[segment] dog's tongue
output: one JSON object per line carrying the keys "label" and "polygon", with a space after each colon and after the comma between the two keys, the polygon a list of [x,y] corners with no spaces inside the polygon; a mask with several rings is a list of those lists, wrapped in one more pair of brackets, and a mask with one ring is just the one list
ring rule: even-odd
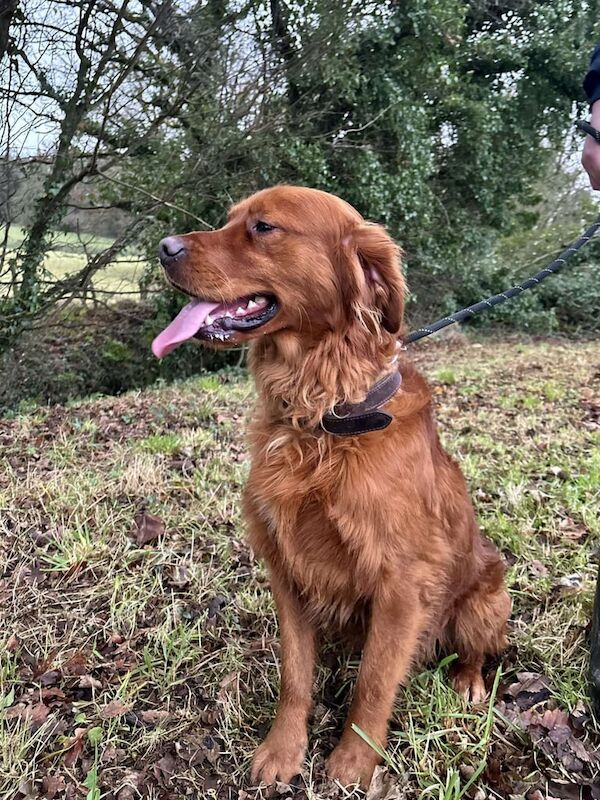
{"label": "dog's tongue", "polygon": [[169,326],[158,335],[152,343],[152,352],[158,358],[162,358],[183,342],[193,337],[202,326],[206,318],[220,304],[202,301],[197,299],[184,306],[176,318],[171,322]]}

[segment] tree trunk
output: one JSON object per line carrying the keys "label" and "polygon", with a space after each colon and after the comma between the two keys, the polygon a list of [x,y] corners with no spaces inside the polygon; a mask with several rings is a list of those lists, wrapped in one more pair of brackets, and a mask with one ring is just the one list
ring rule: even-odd
{"label": "tree trunk", "polygon": [[8,49],[9,39],[9,31],[12,18],[17,8],[18,0],[0,0],[0,62],[2,61],[4,56]]}

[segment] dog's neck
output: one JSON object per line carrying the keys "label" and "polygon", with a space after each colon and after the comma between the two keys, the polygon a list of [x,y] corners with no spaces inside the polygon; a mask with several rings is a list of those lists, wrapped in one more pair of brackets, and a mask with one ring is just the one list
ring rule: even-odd
{"label": "dog's neck", "polygon": [[275,336],[257,340],[251,348],[250,362],[263,408],[274,421],[287,422],[296,428],[315,429],[325,414],[341,403],[359,403],[364,399],[371,386],[383,375],[390,371],[396,350],[396,337],[385,332],[377,336],[355,325],[342,337],[338,331],[332,332],[307,345],[296,333],[282,331]]}

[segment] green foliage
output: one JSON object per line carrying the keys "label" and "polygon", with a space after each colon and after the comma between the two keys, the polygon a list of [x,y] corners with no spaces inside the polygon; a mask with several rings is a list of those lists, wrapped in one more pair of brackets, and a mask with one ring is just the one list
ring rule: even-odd
{"label": "green foliage", "polygon": [[[169,230],[184,231],[200,227],[198,219],[217,226],[230,199],[276,182],[309,184],[343,196],[369,218],[386,224],[405,249],[408,276],[413,295],[411,315],[423,319],[473,302],[490,290],[501,290],[511,283],[515,252],[495,253],[499,236],[531,232],[540,221],[540,210],[529,207],[532,190],[554,165],[556,152],[563,152],[575,105],[583,100],[581,86],[591,45],[600,35],[597,2],[585,5],[569,0],[508,4],[455,0],[414,0],[392,5],[355,0],[339,3],[314,0],[297,9],[279,4],[254,3],[245,21],[264,55],[265,91],[269,89],[269,76],[276,76],[281,90],[269,93],[261,108],[232,121],[231,93],[224,101],[217,53],[204,79],[204,90],[186,99],[184,123],[174,123],[171,138],[156,144],[152,158],[131,164],[132,171],[156,195],[176,182],[179,209],[163,207],[145,241],[151,254],[159,237]],[[569,316],[567,307],[553,315],[542,300],[526,300],[516,312],[503,310],[497,318],[551,328]],[[209,23],[225,42],[223,19],[209,21],[208,11],[193,18],[188,34],[192,40]],[[556,249],[561,242],[556,233],[550,244]],[[186,61],[180,54],[176,61],[182,70]]]}
{"label": "green foliage", "polygon": [[32,400],[44,403],[64,402],[68,399],[97,393],[118,394],[133,387],[142,387],[161,379],[169,380],[177,376],[189,376],[224,365],[236,363],[240,358],[237,352],[221,353],[187,345],[181,348],[181,356],[176,360],[158,360],[151,354],[150,343],[160,325],[167,325],[166,317],[156,317],[153,308],[131,303],[122,303],[113,308],[90,310],[83,308],[74,309],[48,319],[45,327],[20,337],[18,344],[0,356],[0,412]]}

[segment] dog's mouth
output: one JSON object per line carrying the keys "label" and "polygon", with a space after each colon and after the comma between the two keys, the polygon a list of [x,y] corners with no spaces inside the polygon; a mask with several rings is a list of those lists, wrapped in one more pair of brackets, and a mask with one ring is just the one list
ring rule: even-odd
{"label": "dog's mouth", "polygon": [[251,332],[266,324],[277,314],[278,304],[274,295],[256,294],[238,298],[230,303],[222,303],[195,298],[183,308],[175,319],[152,342],[152,351],[156,357],[161,358],[186,341],[192,338],[224,342],[233,337],[236,332]]}

